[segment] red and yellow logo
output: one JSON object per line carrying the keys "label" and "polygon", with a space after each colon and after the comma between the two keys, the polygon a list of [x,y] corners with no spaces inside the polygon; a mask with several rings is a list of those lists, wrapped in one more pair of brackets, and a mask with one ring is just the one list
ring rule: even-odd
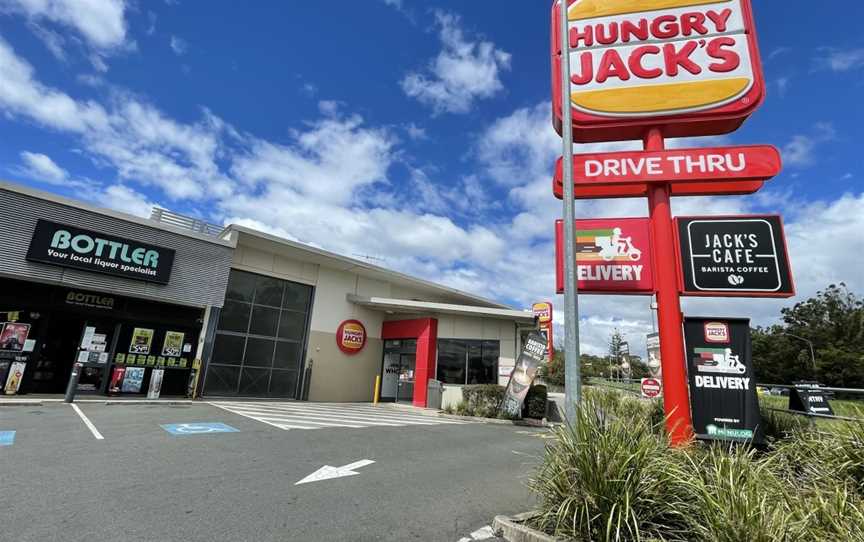
{"label": "red and yellow logo", "polygon": [[340,324],[337,330],[336,337],[337,345],[341,351],[347,354],[355,354],[361,351],[365,345],[367,337],[365,328],[361,322],[357,320],[346,320]]}
{"label": "red and yellow logo", "polygon": [[552,321],[552,307],[551,303],[547,302],[540,302],[533,304],[532,311],[540,324],[547,323]]}
{"label": "red and yellow logo", "polygon": [[[603,123],[685,116],[689,121],[698,116],[701,121],[706,113],[716,114],[715,121],[743,120],[761,101],[764,91],[749,0],[569,0],[568,25],[571,112],[575,129],[592,129]],[[559,38],[553,45],[554,78],[561,82],[561,47]],[[705,132],[725,133],[738,126],[719,122],[716,126],[698,129]],[[596,138],[600,140],[613,138],[607,134]],[[561,34],[553,29],[553,39]]]}

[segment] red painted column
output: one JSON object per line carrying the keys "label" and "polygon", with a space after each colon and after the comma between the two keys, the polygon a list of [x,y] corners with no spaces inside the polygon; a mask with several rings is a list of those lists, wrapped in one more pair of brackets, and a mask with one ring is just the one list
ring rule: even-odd
{"label": "red painted column", "polygon": [[[667,428],[673,445],[683,445],[692,439],[693,433],[689,399],[681,313],[676,271],[679,263],[675,261],[676,254],[670,200],[671,189],[668,183],[650,183],[648,192],[649,212],[653,234],[653,258],[655,273],[662,370],[664,409],[667,416]],[[660,150],[664,148],[663,136],[659,129],[650,129],[644,139],[644,147],[646,151]]]}
{"label": "red painted column", "polygon": [[417,339],[415,362],[413,405],[420,407],[427,407],[427,388],[428,380],[434,376],[435,370],[437,343],[437,319],[431,318],[426,321],[427,324]]}

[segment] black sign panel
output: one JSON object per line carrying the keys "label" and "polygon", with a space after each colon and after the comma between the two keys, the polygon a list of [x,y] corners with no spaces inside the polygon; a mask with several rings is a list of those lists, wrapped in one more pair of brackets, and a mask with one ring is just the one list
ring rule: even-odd
{"label": "black sign panel", "polygon": [[830,415],[834,415],[834,412],[829,402],[825,391],[821,389],[821,385],[817,382],[803,381],[792,382],[795,387],[791,390],[789,400],[789,409],[801,412],[805,412],[813,414]]}
{"label": "black sign panel", "polygon": [[679,234],[683,291],[685,295],[738,296],[761,297],[789,297],[795,294],[786,248],[781,218],[776,215],[763,216],[729,217],[680,217],[676,219]]}
{"label": "black sign panel", "polygon": [[756,386],[751,360],[752,355],[749,323],[749,319],[707,318],[687,317],[684,322],[685,341],[693,425],[697,437],[706,439],[762,442],[763,438]]}
{"label": "black sign panel", "polygon": [[169,280],[175,254],[173,250],[44,220],[38,220],[26,257],[27,260],[117,276],[154,283],[166,284]]}

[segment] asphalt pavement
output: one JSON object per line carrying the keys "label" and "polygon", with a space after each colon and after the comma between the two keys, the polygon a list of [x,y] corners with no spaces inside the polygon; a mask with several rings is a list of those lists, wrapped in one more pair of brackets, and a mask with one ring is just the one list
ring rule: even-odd
{"label": "asphalt pavement", "polygon": [[[423,423],[423,414],[384,407],[373,417],[364,406],[293,403],[283,415],[273,403],[233,410],[205,403],[166,405],[80,403],[77,412],[67,404],[0,407],[0,433],[15,431],[0,442],[0,540],[45,542],[156,541],[458,541],[488,525],[496,514],[518,513],[529,509],[534,501],[524,485],[542,453],[544,429],[477,423]],[[308,423],[297,405],[308,405]],[[272,419],[289,415],[290,424]],[[327,422],[327,415],[341,422],[316,426]]]}

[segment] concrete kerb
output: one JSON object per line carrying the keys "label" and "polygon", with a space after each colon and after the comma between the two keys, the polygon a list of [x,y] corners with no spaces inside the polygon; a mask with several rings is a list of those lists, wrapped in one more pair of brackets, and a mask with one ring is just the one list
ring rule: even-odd
{"label": "concrete kerb", "polygon": [[536,516],[537,512],[527,512],[510,517],[506,516],[496,516],[493,521],[492,525],[492,529],[495,535],[503,538],[509,542],[564,542],[564,539],[551,536],[531,528],[525,525],[526,521]]}
{"label": "concrete kerb", "polygon": [[[80,404],[128,405],[170,405],[193,404],[200,401],[172,399],[83,399],[77,400],[73,403]],[[0,399],[0,407],[27,406],[40,406],[60,404],[64,404],[63,399]]]}

